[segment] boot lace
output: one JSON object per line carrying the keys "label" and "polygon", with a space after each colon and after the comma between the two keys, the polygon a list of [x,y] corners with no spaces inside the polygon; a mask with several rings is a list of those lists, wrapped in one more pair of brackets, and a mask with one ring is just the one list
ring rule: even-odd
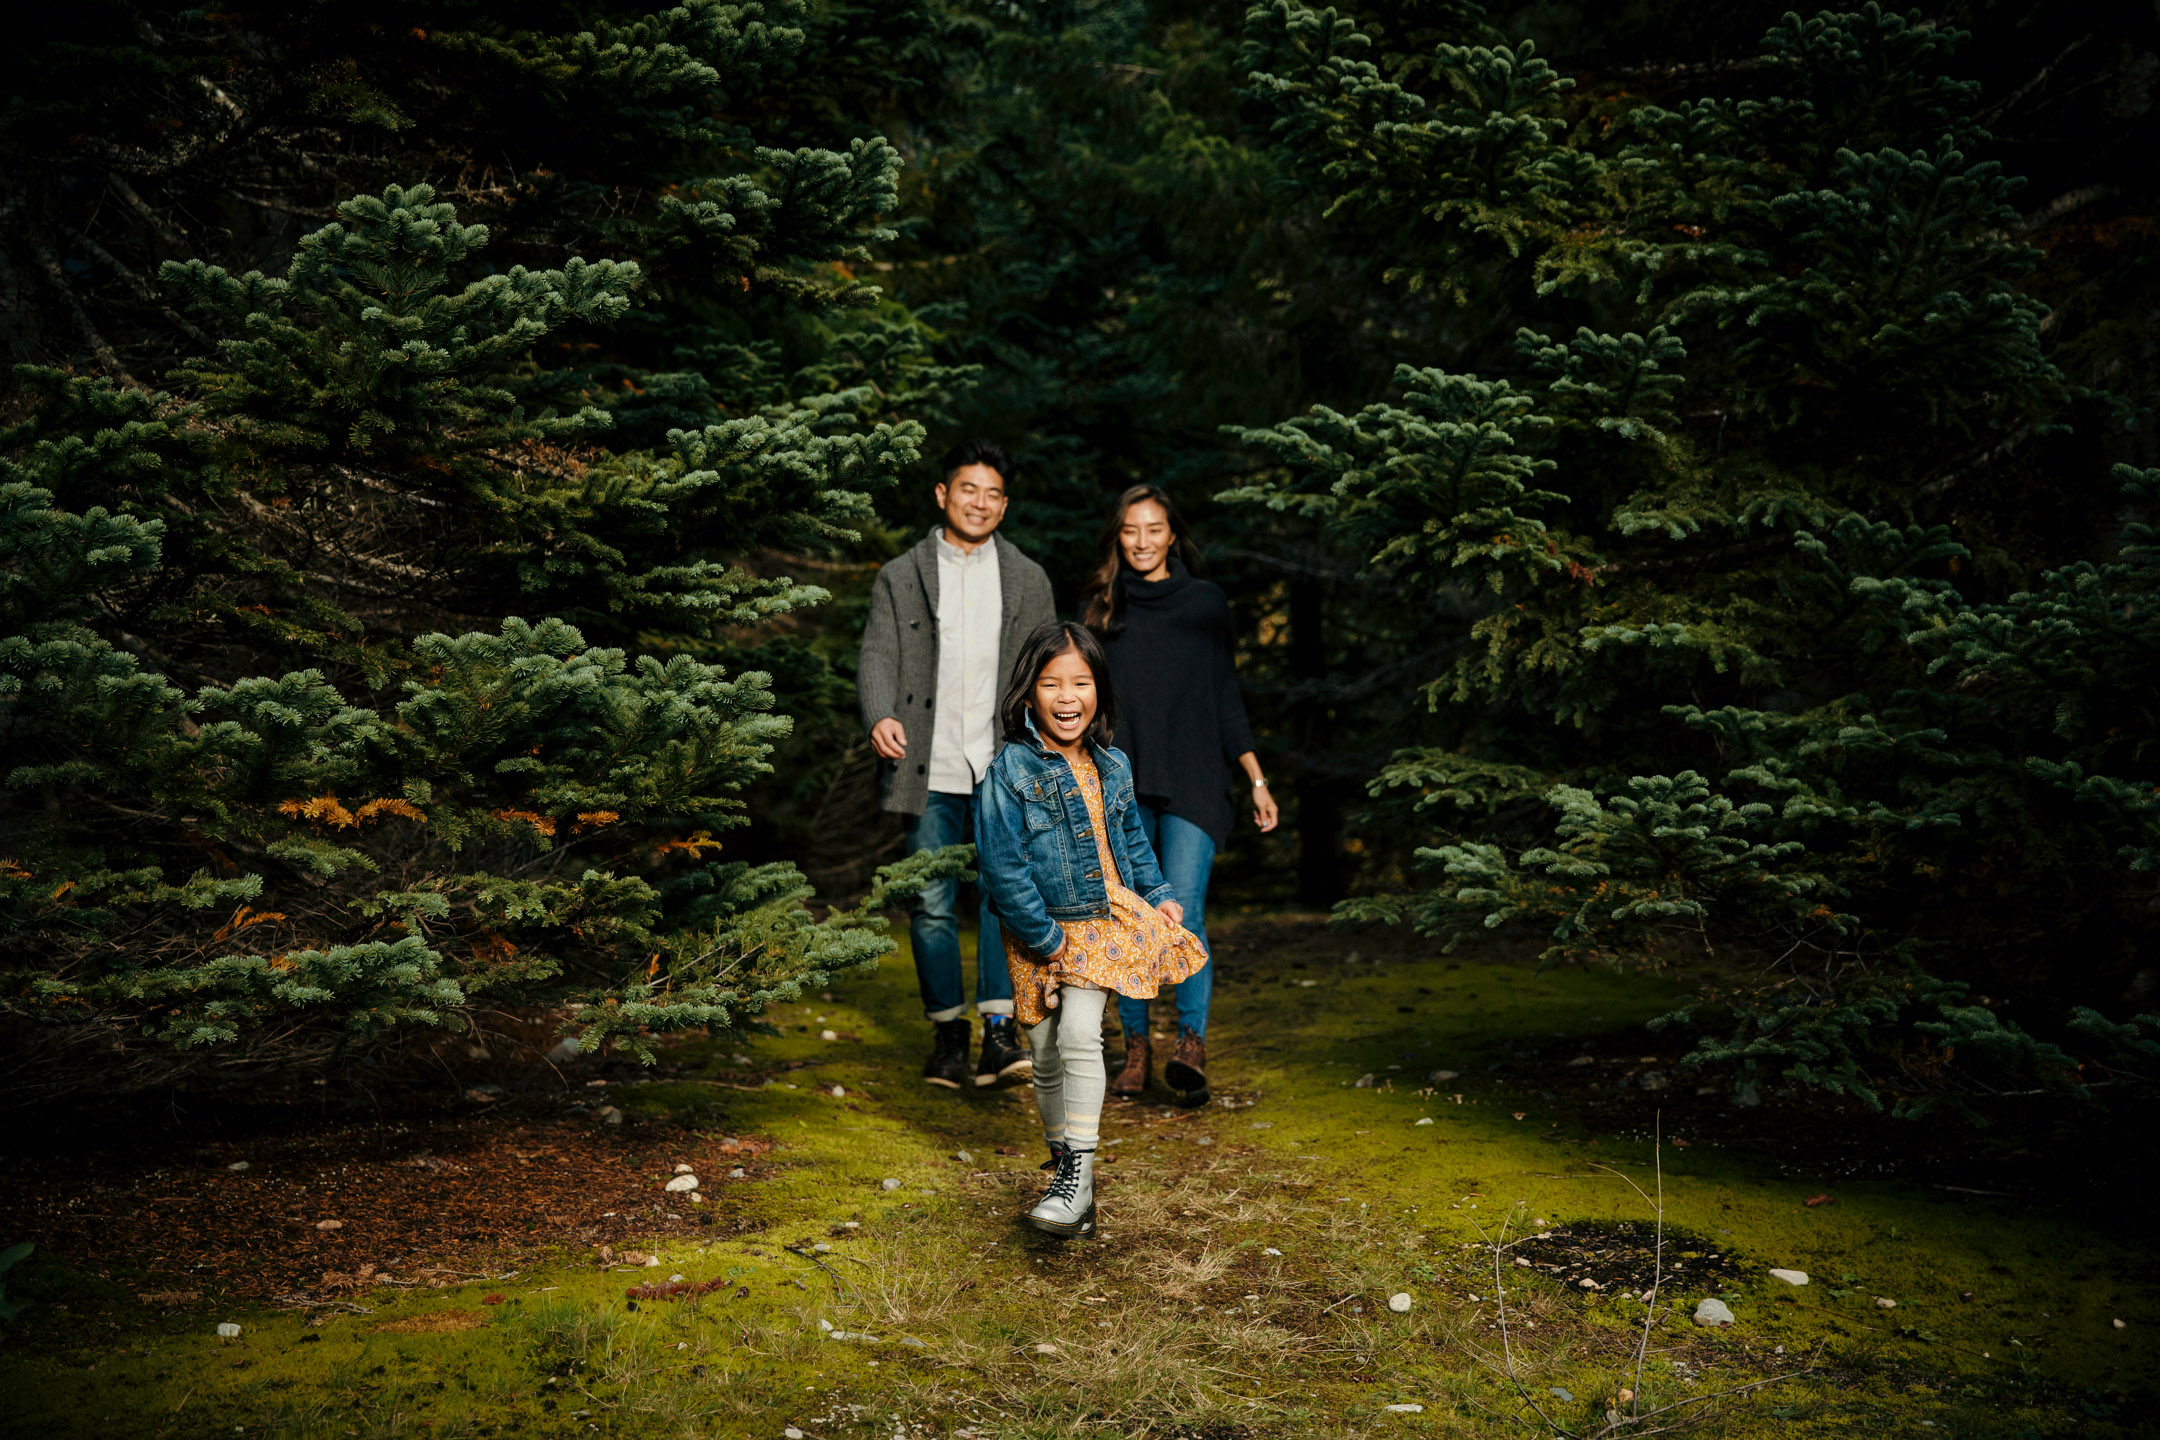
{"label": "boot lace", "polygon": [[1079,1152],[1068,1148],[1059,1154],[1059,1165],[1050,1182],[1044,1199],[1074,1200],[1078,1194],[1080,1173]]}

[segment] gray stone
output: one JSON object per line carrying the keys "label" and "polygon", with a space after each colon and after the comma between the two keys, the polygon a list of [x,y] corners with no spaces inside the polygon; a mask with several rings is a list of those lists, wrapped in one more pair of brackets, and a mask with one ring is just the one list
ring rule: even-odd
{"label": "gray stone", "polygon": [[1436,1085],[1447,1083],[1459,1077],[1460,1072],[1448,1069],[1434,1069],[1428,1076],[1428,1082]]}
{"label": "gray stone", "polygon": [[898,1190],[902,1183],[898,1178],[885,1178],[880,1183],[883,1190],[889,1192]]}
{"label": "gray stone", "polygon": [[1705,1298],[1697,1305],[1692,1318],[1696,1325],[1708,1328],[1730,1326],[1736,1324],[1736,1316],[1724,1302],[1715,1298]]}
{"label": "gray stone", "polygon": [[544,1059],[558,1065],[575,1059],[581,1052],[580,1042],[575,1036],[564,1038],[546,1052]]}
{"label": "gray stone", "polygon": [[1772,1277],[1794,1286],[1804,1286],[1809,1284],[1809,1275],[1805,1272],[1791,1269],[1773,1268],[1767,1272]]}
{"label": "gray stone", "polygon": [[1760,1106],[1761,1098],[1755,1083],[1749,1082],[1737,1087],[1733,1092],[1731,1103],[1737,1108],[1752,1108]]}
{"label": "gray stone", "polygon": [[601,1108],[597,1114],[602,1123],[612,1126],[619,1126],[623,1124],[625,1117],[623,1112],[617,1107],[610,1105]]}
{"label": "gray stone", "polygon": [[1653,1070],[1644,1072],[1637,1079],[1638,1086],[1645,1091],[1659,1091],[1667,1088],[1669,1082],[1662,1072]]}
{"label": "gray stone", "polygon": [[1368,1072],[1357,1079],[1354,1083],[1354,1088],[1373,1088],[1375,1083],[1375,1074]]}

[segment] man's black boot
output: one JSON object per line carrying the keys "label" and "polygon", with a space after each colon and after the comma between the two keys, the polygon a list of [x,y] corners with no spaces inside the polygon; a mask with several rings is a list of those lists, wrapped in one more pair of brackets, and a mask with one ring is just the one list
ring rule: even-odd
{"label": "man's black boot", "polygon": [[1026,1079],[1032,1077],[1032,1060],[1020,1044],[1014,1019],[1006,1016],[986,1016],[980,1061],[976,1069],[974,1084],[980,1087],[991,1086],[1006,1078]]}
{"label": "man's black boot", "polygon": [[968,1052],[971,1025],[964,1017],[951,1020],[935,1022],[934,1049],[922,1072],[926,1083],[954,1089],[961,1089],[969,1082]]}

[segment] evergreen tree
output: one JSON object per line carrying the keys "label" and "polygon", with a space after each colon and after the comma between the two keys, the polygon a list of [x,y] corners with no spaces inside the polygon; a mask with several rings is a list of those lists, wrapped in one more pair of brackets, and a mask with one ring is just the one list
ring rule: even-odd
{"label": "evergreen tree", "polygon": [[[923,442],[910,408],[935,413],[961,377],[931,360],[921,324],[852,277],[896,200],[897,154],[881,140],[836,135],[832,100],[794,107],[791,66],[814,63],[799,6],[691,6],[608,16],[409,7],[440,28],[387,31],[379,12],[127,13],[128,23],[51,48],[59,69],[94,61],[126,79],[91,99],[56,80],[17,94],[6,123],[40,219],[87,241],[110,217],[79,211],[80,170],[102,166],[108,194],[160,183],[156,217],[205,192],[302,214],[310,191],[350,196],[267,268],[172,254],[186,234],[106,231],[118,289],[75,288],[66,266],[46,294],[109,373],[18,368],[14,423],[0,435],[0,688],[9,757],[0,838],[6,1075],[17,1098],[321,1058],[416,1025],[460,1024],[470,1004],[574,1006],[585,1039],[639,1050],[668,1029],[749,1025],[763,1006],[883,954],[884,881],[856,907],[816,917],[794,866],[721,856],[790,727],[775,690],[826,705],[838,689],[820,655],[766,632],[827,597],[774,563],[848,543]],[[371,171],[405,163],[489,200],[483,226],[419,182],[349,190]],[[156,101],[194,108],[199,94],[228,121],[193,111],[161,155],[132,154],[114,137],[160,135]],[[34,300],[11,312],[32,351],[58,334]],[[467,164],[494,145],[529,159],[490,183]],[[280,248],[260,233],[222,236],[224,254]],[[165,391],[132,381],[172,354]],[[64,125],[88,126],[92,143],[59,145]]]}
{"label": "evergreen tree", "polygon": [[2032,489],[2089,496],[2090,481],[2051,474],[2042,437],[2106,420],[2108,400],[2069,387],[2042,346],[2040,307],[2018,288],[2035,264],[1967,83],[1947,71],[1961,34],[1877,7],[1780,21],[1764,40],[1754,93],[1658,106],[1618,94],[1571,101],[1528,46],[1440,46],[1432,75],[1373,58],[1343,17],[1281,2],[1251,11],[1260,92],[1365,225],[1401,237],[1400,273],[1520,328],[1502,379],[1404,364],[1392,400],[1240,432],[1274,467],[1235,498],[1312,514],[1470,643],[1426,685],[1451,741],[1400,753],[1374,782],[1438,829],[1423,853],[1437,884],[1351,903],[1347,915],[1409,922],[1450,937],[1518,924],[1546,936],[1546,959],[1667,964],[1717,954],[1722,978],[1689,1013],[1706,1034],[1695,1058],[1822,1084],[1912,1112],[2004,1087],[2083,1090],[2110,1056],[2150,1046],[2150,1016],[2119,1028],[2087,1002],[2120,987],[2120,958],[2152,944],[2153,765],[2149,530],[2149,478],[2130,476],[2126,502],[2083,500],[2082,526],[2025,526]]}

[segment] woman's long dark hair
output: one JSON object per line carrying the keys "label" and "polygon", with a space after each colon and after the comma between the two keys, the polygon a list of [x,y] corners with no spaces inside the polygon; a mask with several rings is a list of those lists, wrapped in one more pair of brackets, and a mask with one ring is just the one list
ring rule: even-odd
{"label": "woman's long dark hair", "polygon": [[1104,653],[1094,633],[1071,621],[1049,621],[1037,627],[1024,641],[997,711],[1005,739],[1026,742],[1029,736],[1027,721],[1037,680],[1050,661],[1069,650],[1076,651],[1093,675],[1097,699],[1096,715],[1082,737],[1086,743],[1105,749],[1111,745],[1115,730],[1116,702]]}
{"label": "woman's long dark hair", "polygon": [[1153,501],[1163,507],[1172,532],[1171,553],[1183,564],[1188,573],[1198,574],[1200,566],[1199,552],[1188,533],[1177,505],[1162,487],[1152,484],[1137,484],[1126,489],[1116,500],[1098,546],[1098,561],[1083,590],[1080,610],[1081,622],[1103,638],[1117,635],[1123,628],[1123,599],[1119,582],[1124,563],[1119,538],[1129,508],[1144,501]]}

